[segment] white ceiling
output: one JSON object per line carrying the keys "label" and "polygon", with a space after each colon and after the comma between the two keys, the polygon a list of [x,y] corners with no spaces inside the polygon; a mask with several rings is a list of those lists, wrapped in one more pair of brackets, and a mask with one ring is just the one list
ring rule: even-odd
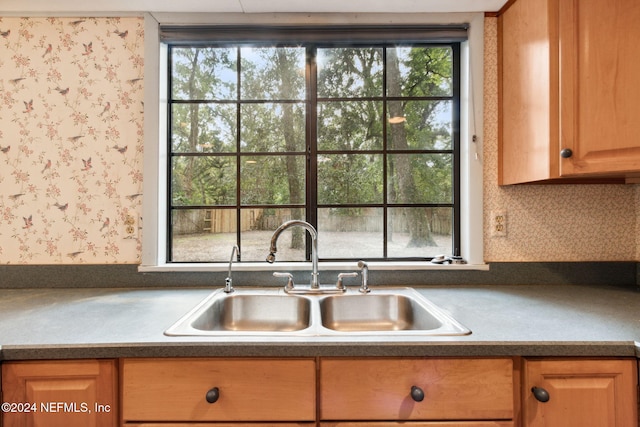
{"label": "white ceiling", "polygon": [[499,10],[508,0],[84,0],[0,0],[0,17],[4,12],[15,13],[81,13],[116,12],[184,12],[251,13],[416,13],[443,12],[494,12]]}

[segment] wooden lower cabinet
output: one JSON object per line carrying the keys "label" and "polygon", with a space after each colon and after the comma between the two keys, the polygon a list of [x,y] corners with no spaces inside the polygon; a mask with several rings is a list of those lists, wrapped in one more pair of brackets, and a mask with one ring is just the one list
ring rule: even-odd
{"label": "wooden lower cabinet", "polygon": [[523,408],[523,427],[637,427],[637,367],[635,359],[621,360],[546,359],[532,360],[524,360],[524,374],[522,404]]}
{"label": "wooden lower cabinet", "polygon": [[[127,423],[125,427],[239,427],[244,424],[232,423]],[[253,423],[247,424],[251,427],[305,427],[316,426],[316,422],[306,423]]]}
{"label": "wooden lower cabinet", "polygon": [[[510,426],[515,416],[515,394],[518,382],[514,378],[514,364],[511,358],[443,358],[341,359],[321,358],[320,363],[320,393],[319,414],[324,426],[348,427],[365,425],[367,421],[403,421],[439,421],[435,423],[417,423],[416,426]],[[386,426],[398,425],[392,422],[375,425]],[[350,424],[344,421],[358,421]],[[448,425],[445,420],[451,421]]]}
{"label": "wooden lower cabinet", "polygon": [[349,427],[638,427],[637,364],[636,359],[462,358],[321,358],[280,359],[258,358],[135,358],[116,360],[86,360],[7,362],[2,364],[2,402],[17,405],[13,411],[3,407],[1,427],[235,427],[242,425],[257,427],[292,427],[296,426]]}
{"label": "wooden lower cabinet", "polygon": [[118,425],[117,365],[115,360],[70,360],[68,361],[40,361],[6,362],[2,364],[2,398],[3,404],[2,427],[114,427]]}
{"label": "wooden lower cabinet", "polygon": [[124,359],[121,366],[122,376],[122,410],[123,420],[138,426],[151,426],[148,422],[174,422],[176,426],[189,422],[208,422],[225,423],[238,422],[267,423],[257,425],[278,426],[285,422],[299,423],[316,421],[316,359],[278,359],[168,358],[164,359]]}
{"label": "wooden lower cabinet", "polygon": [[[317,424],[321,427],[515,427],[515,423],[508,421],[481,421],[477,422],[374,422],[324,422]],[[125,427],[238,427],[243,424],[233,423],[133,423],[127,423]],[[309,427],[317,425],[314,421],[310,423],[251,423],[250,427]]]}
{"label": "wooden lower cabinet", "polygon": [[321,427],[400,427],[515,427],[514,423],[510,421],[479,421],[475,422],[455,421],[453,422],[374,422],[326,422],[320,423]]}

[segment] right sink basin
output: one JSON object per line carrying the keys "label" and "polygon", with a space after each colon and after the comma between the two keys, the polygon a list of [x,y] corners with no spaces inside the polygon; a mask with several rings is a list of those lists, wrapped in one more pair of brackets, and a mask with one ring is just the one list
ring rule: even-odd
{"label": "right sink basin", "polygon": [[390,332],[423,333],[429,335],[468,335],[470,331],[424,298],[417,292],[411,288],[399,288],[374,291],[368,294],[356,294],[332,296],[323,298],[320,302],[320,309],[322,326],[333,331],[350,333],[377,332],[381,333]]}

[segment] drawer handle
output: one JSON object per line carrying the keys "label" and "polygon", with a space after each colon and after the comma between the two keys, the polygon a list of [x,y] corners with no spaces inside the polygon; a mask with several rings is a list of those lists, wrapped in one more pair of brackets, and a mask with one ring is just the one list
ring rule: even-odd
{"label": "drawer handle", "polygon": [[411,393],[410,393],[412,398],[415,402],[419,402],[423,401],[425,396],[424,392],[420,387],[416,386],[412,386],[411,389]]}
{"label": "drawer handle", "polygon": [[539,387],[532,387],[531,391],[536,399],[540,402],[544,403],[549,401],[550,400],[550,396],[547,390],[543,388]]}
{"label": "drawer handle", "polygon": [[215,403],[219,398],[220,396],[219,388],[218,387],[214,387],[206,393],[206,401],[211,404]]}

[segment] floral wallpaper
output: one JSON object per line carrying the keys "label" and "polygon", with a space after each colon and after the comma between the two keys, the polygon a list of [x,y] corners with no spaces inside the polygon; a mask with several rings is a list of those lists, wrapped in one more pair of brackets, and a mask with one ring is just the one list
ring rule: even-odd
{"label": "floral wallpaper", "polygon": [[141,233],[143,126],[144,20],[138,17],[116,18],[36,18],[0,17],[0,264],[74,264],[139,263],[141,251]]}
{"label": "floral wallpaper", "polygon": [[[498,160],[498,59],[497,18],[485,18],[484,139],[483,143],[484,193],[484,261],[528,261],[533,262],[556,261],[640,261],[640,185],[535,185],[497,186]],[[489,218],[492,210],[504,210],[507,216],[507,237],[492,237],[489,232]]]}

